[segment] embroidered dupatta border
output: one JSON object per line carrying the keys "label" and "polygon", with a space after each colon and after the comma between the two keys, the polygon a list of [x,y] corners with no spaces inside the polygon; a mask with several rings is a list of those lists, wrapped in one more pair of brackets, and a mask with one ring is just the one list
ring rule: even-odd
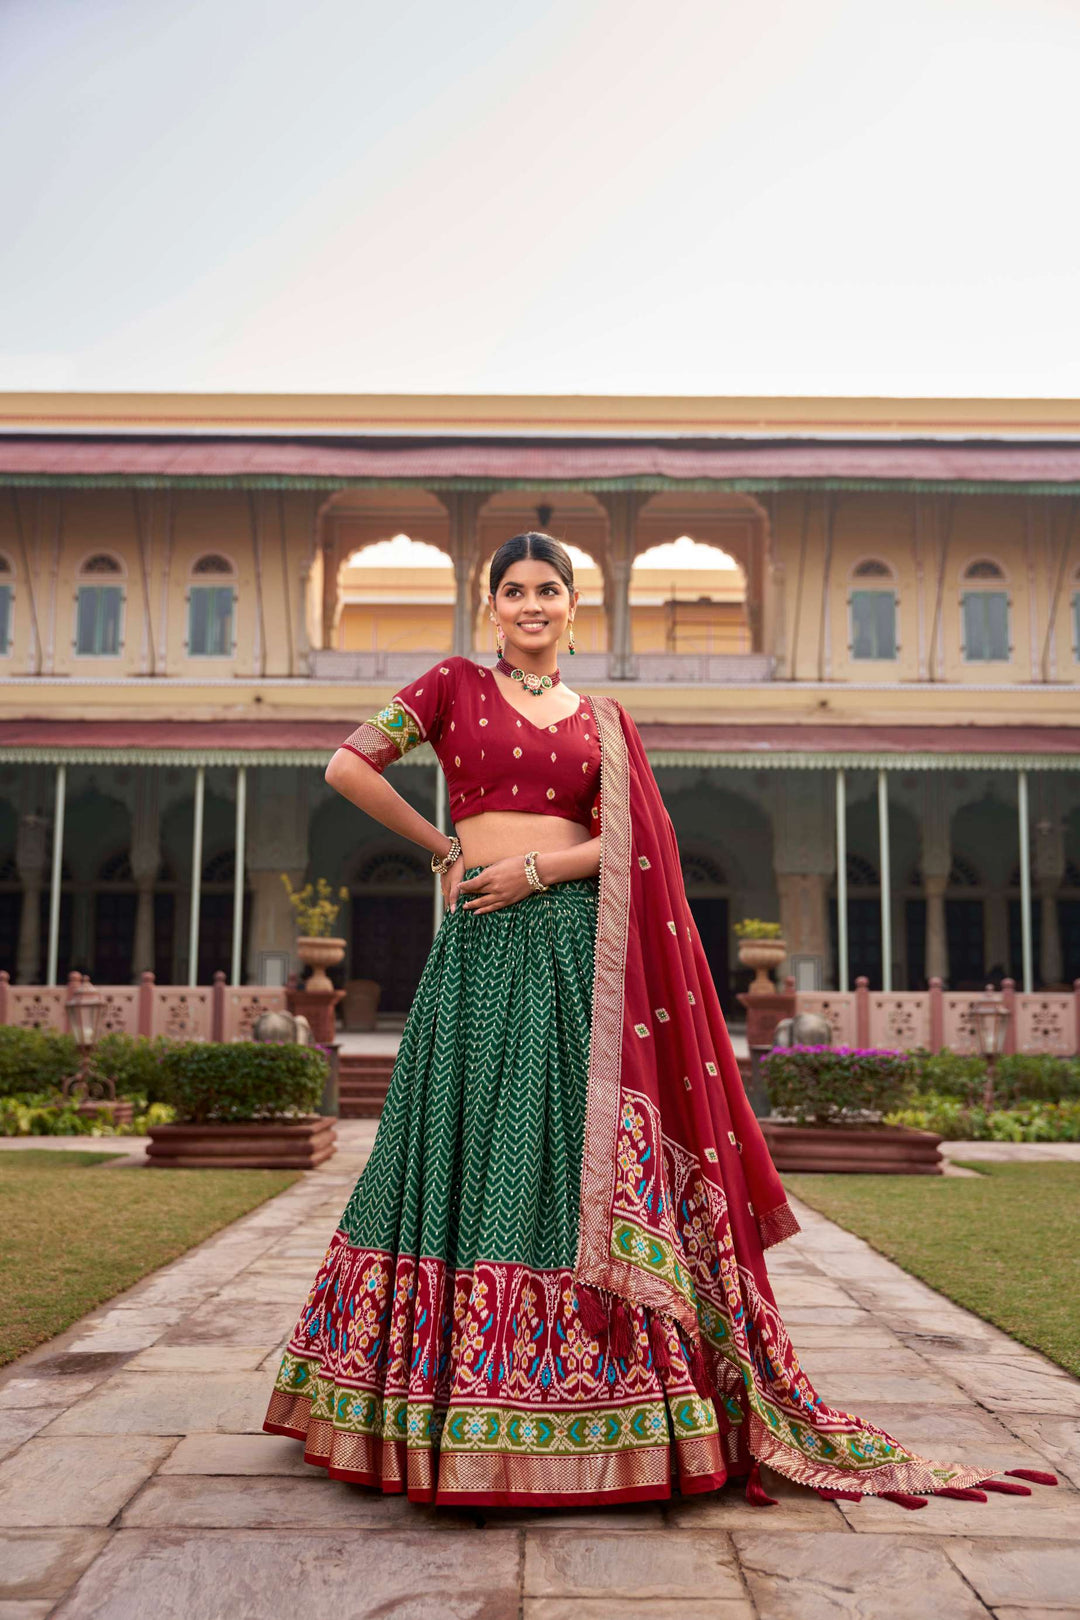
{"label": "embroidered dupatta border", "polygon": [[616,1142],[620,1103],[625,1012],[625,973],[630,911],[631,860],[630,773],[628,751],[616,700],[603,696],[591,698],[601,752],[601,864],[594,965],[593,1006],[581,1189],[578,1251],[574,1271],[575,1280],[676,1319],[696,1341],[700,1332],[696,1309],[672,1287],[630,1262],[611,1254],[612,1212],[615,1198]]}

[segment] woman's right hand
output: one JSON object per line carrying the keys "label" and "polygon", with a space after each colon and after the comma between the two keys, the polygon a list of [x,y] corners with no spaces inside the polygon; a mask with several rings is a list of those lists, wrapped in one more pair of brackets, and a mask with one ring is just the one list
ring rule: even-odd
{"label": "woman's right hand", "polygon": [[440,875],[444,904],[451,913],[455,910],[457,902],[457,892],[464,877],[466,869],[463,856],[459,856],[457,860],[448,868],[446,872]]}

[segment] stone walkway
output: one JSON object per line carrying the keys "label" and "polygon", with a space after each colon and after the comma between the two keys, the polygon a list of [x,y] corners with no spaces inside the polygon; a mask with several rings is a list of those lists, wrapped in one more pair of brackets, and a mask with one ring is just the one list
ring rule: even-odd
{"label": "stone walkway", "polygon": [[804,1234],[773,1251],[770,1268],[782,1309],[811,1376],[824,1397],[874,1419],[933,1456],[1056,1470],[1062,1488],[980,1504],[940,1500],[915,1513],[882,1502],[830,1503],[768,1476],[779,1507],[752,1509],[735,1487],[717,1497],[587,1513],[492,1511],[482,1528],[469,1515],[427,1509],[335,1482],[302,1463],[298,1444],[259,1431],[277,1359],[373,1136],[373,1122],[353,1121],[340,1126],[341,1152],[325,1167],[0,1373],[0,1620],[294,1620],[300,1615],[411,1620],[820,1620],[830,1617],[1036,1620],[1080,1614],[1080,1383],[938,1295],[823,1218],[800,1207]]}

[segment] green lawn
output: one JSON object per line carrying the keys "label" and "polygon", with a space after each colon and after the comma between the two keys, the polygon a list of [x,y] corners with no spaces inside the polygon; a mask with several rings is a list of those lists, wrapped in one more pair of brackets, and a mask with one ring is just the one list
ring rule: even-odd
{"label": "green lawn", "polygon": [[116,1152],[28,1150],[0,1153],[0,1366],[62,1331],[86,1313],[295,1182],[299,1171],[108,1168],[104,1163]]}
{"label": "green lawn", "polygon": [[980,1178],[791,1174],[783,1179],[793,1195],[862,1238],[909,1272],[1019,1341],[1038,1350],[1076,1376],[1080,1370],[1080,1163],[987,1163],[971,1161]]}

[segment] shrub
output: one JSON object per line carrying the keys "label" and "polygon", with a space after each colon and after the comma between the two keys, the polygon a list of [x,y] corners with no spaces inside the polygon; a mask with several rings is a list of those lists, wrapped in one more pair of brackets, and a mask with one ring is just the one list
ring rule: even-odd
{"label": "shrub", "polygon": [[155,1125],[173,1122],[176,1110],[165,1104],[157,1102],[148,1104],[145,1098],[133,1099],[136,1111],[130,1124],[112,1124],[107,1115],[82,1115],[75,1104],[61,1101],[56,1092],[0,1098],[0,1136],[143,1136]]}
{"label": "shrub", "polygon": [[857,1124],[865,1121],[850,1116],[880,1115],[905,1104],[914,1088],[915,1067],[911,1054],[901,1051],[824,1046],[794,1046],[789,1048],[775,1047],[762,1058],[766,1086],[773,1109],[792,1117],[797,1124]]}
{"label": "shrub", "polygon": [[159,1072],[157,1095],[175,1108],[177,1120],[188,1123],[226,1122],[293,1117],[313,1113],[320,1103],[329,1066],[325,1053],[311,1046],[248,1041],[222,1044],[197,1042],[175,1043],[158,1056]]}
{"label": "shrub", "polygon": [[[1053,1102],[1080,1097],[1080,1057],[1065,1058],[1046,1054],[1013,1054],[999,1059],[994,1078],[995,1098],[1003,1107],[1034,1100]],[[964,1055],[945,1050],[934,1053],[921,1049],[912,1053],[916,1066],[918,1091],[945,1097],[955,1097],[973,1105],[982,1100],[986,1077],[986,1060],[978,1055]]]}
{"label": "shrub", "polygon": [[50,1090],[59,1091],[63,1079],[77,1068],[78,1058],[76,1043],[71,1035],[36,1029],[26,1029],[11,1025],[0,1025],[0,1096],[41,1093]]}
{"label": "shrub", "polygon": [[1080,1141],[1080,1099],[1066,1099],[1059,1102],[1034,1101],[1009,1108],[998,1107],[988,1112],[979,1104],[933,1093],[917,1093],[907,1105],[888,1114],[885,1122],[933,1131],[949,1140],[1034,1142],[1047,1141]]}

